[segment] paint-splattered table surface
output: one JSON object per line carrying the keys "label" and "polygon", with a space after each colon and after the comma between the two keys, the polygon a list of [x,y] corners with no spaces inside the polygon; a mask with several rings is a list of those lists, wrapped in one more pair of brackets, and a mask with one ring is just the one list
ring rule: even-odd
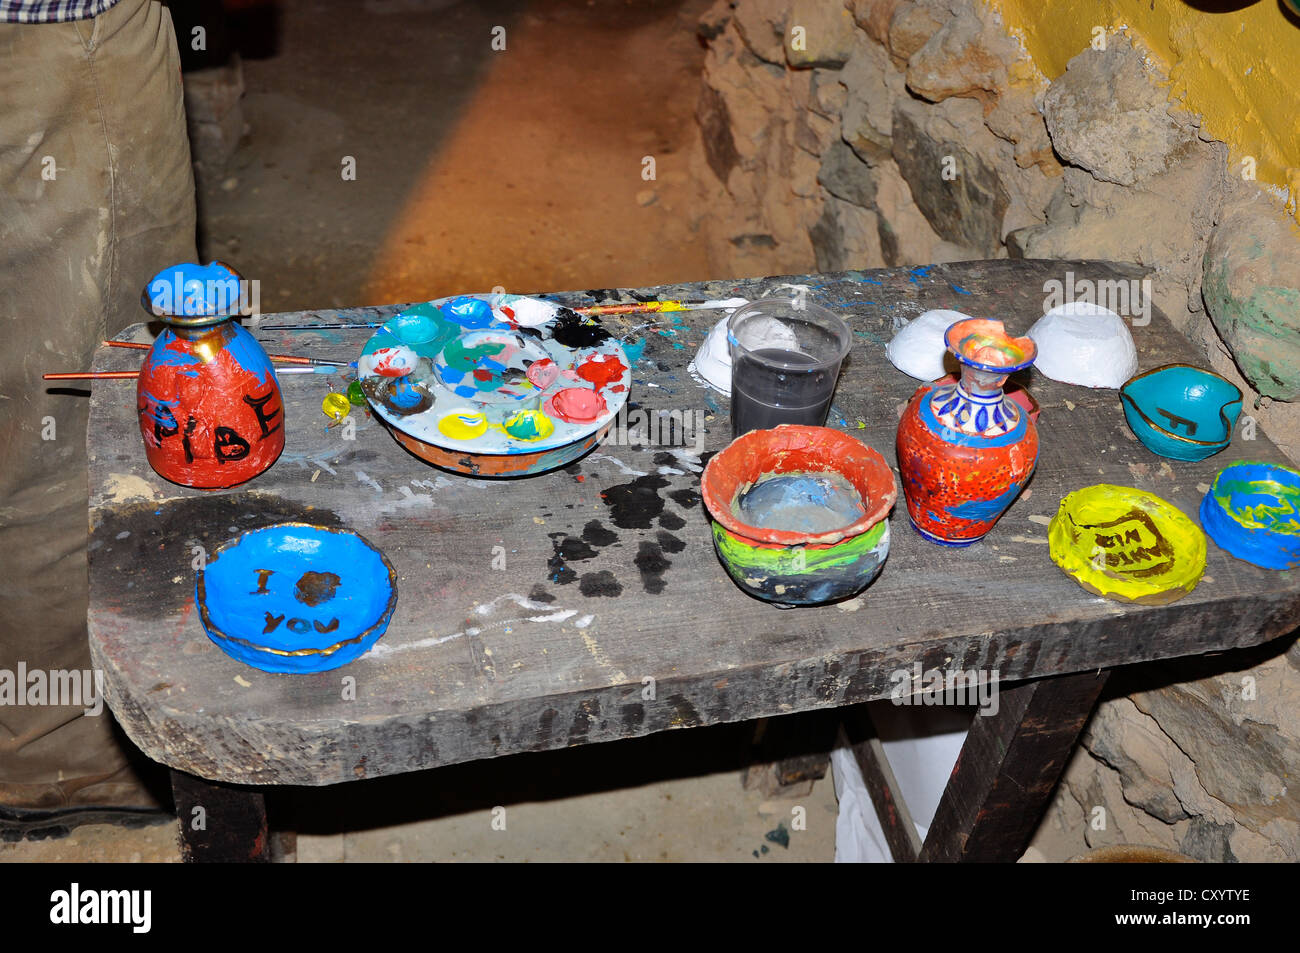
{"label": "paint-splattered table surface", "polygon": [[[157,761],[216,781],[324,785],[470,760],[889,697],[895,672],[915,666],[991,670],[1005,680],[1070,673],[1257,644],[1289,630],[1300,615],[1300,573],[1259,570],[1210,545],[1206,577],[1191,595],[1167,607],[1125,606],[1088,594],[1049,561],[1045,527],[1063,494],[1102,481],[1150,490],[1192,515],[1217,470],[1236,459],[1284,460],[1262,432],[1199,464],[1153,456],[1127,430],[1116,393],[1068,386],[1029,372],[1024,381],[1042,406],[1040,459],[1030,486],[983,542],[963,551],[927,544],[910,528],[901,499],[892,516],[893,549],[878,581],[851,602],[784,611],[745,596],[730,582],[713,552],[698,492],[701,466],[731,439],[727,402],[692,379],[686,366],[718,312],[603,317],[636,356],[629,423],[683,418],[702,427],[648,426],[661,445],[606,444],[567,469],[508,483],[442,473],[404,451],[377,420],[357,410],[352,436],[322,416],[321,398],[346,386],[346,376],[284,376],[287,446],[276,466],[244,487],[218,492],[191,491],[160,480],[146,464],[130,381],[96,381],[91,409],[91,646],[113,709],[135,743]],[[193,598],[196,557],[246,530],[286,519],[349,527],[378,545],[397,571],[399,598],[389,631],[369,654],[337,671],[306,675],[267,674],[230,659],[207,639],[197,617]],[[1003,320],[1019,335],[1042,313],[1049,282],[1141,278],[1140,269],[1092,262],[993,261],[929,267],[556,294],[551,298],[575,306],[637,299],[787,296],[793,284],[846,317],[856,337],[827,425],[850,431],[895,463],[894,434],[902,407],[918,385],[889,364],[883,350],[898,321],[937,307]],[[259,332],[268,351],[354,360],[370,331]],[[1168,362],[1205,363],[1157,310],[1148,324],[1132,328],[1143,370]],[[401,309],[397,306],[275,315],[267,324],[383,321]],[[138,367],[139,352],[100,349],[95,370]],[[143,325],[123,336],[150,340]]]}

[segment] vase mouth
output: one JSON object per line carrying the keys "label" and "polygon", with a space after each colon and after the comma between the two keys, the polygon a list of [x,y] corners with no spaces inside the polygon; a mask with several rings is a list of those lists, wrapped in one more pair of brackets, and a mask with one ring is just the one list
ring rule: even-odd
{"label": "vase mouth", "polygon": [[175,264],[162,269],[147,282],[141,293],[141,304],[147,312],[165,324],[179,328],[202,328],[230,320],[240,312],[242,276],[231,266],[221,260],[214,260],[205,265],[188,262]]}
{"label": "vase mouth", "polygon": [[1029,337],[1013,337],[1007,333],[1002,321],[971,318],[951,324],[945,333],[945,342],[949,351],[964,365],[985,372],[1005,376],[1031,366],[1037,356],[1037,344]]}

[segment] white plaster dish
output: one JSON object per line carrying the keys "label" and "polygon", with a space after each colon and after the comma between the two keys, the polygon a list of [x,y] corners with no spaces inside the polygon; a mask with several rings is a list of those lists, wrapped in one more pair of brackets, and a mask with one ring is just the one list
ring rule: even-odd
{"label": "white plaster dish", "polygon": [[1051,309],[1030,328],[1028,336],[1035,341],[1039,353],[1034,366],[1039,372],[1054,380],[1087,387],[1117,389],[1137,373],[1138,363],[1135,345],[1125,320],[1113,311],[1089,302],[1073,302]]}
{"label": "white plaster dish", "polygon": [[926,382],[937,380],[950,373],[951,369],[945,366],[945,357],[948,353],[945,335],[947,329],[957,322],[969,319],[970,315],[951,310],[940,309],[927,311],[919,315],[897,332],[886,347],[887,356],[897,368],[915,379]]}

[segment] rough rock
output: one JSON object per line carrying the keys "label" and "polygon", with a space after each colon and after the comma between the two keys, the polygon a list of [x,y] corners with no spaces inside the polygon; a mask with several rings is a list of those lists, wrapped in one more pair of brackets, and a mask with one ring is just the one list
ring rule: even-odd
{"label": "rough rock", "polygon": [[883,45],[887,44],[890,23],[898,5],[908,0],[846,0],[845,6],[851,11],[855,24],[875,42]]}
{"label": "rough rock", "polygon": [[1118,771],[1122,780],[1124,799],[1169,824],[1190,816],[1174,791],[1180,773],[1185,784],[1192,766],[1152,718],[1142,716],[1128,699],[1118,699],[1099,706],[1086,731],[1083,744],[1098,758]]}
{"label": "rough rock", "polygon": [[1193,135],[1168,115],[1168,95],[1147,71],[1142,58],[1122,36],[1114,36],[1104,51],[1089,49],[1070,59],[1066,72],[1050,85],[1042,104],[1053,147],[1068,162],[1086,169],[1099,179],[1128,186],[1168,168],[1171,156]]}
{"label": "rough rock", "polygon": [[828,192],[838,198],[863,208],[870,208],[875,204],[876,184],[870,169],[842,139],[836,139],[830,144],[822,160],[816,179]]}
{"label": "rough rock", "polygon": [[1026,87],[1014,87],[1001,92],[985,117],[985,124],[994,135],[1013,144],[1015,164],[1024,170],[1036,165],[1046,175],[1053,177],[1062,174],[1062,168],[1055,155],[1042,114],[1035,104],[1034,94]]}
{"label": "rough rock", "polygon": [[873,44],[863,43],[857,46],[840,73],[846,88],[846,96],[841,119],[841,136],[865,163],[877,165],[891,156],[892,98],[889,82],[891,64],[881,48]]}
{"label": "rough rock", "polygon": [[[1277,817],[1300,820],[1300,788],[1293,782],[1300,774],[1300,729],[1294,714],[1300,704],[1300,674],[1285,655],[1276,656],[1248,671],[1216,675],[1133,695],[1134,706],[1153,719],[1195,766],[1197,784],[1221,809],[1213,819],[1219,822],[1233,822],[1259,832]],[[1245,691],[1242,679],[1246,673],[1253,682],[1250,692]],[[1300,859],[1300,842],[1292,842],[1295,859]],[[1293,643],[1290,654],[1300,660],[1300,648]]]}
{"label": "rough rock", "polygon": [[898,63],[906,63],[914,53],[921,49],[952,14],[938,0],[922,0],[918,3],[901,6],[895,11],[890,23],[888,42],[889,52]]}
{"label": "rough rock", "polygon": [[702,143],[709,167],[723,185],[727,182],[731,171],[740,160],[732,133],[730,116],[725,99],[720,92],[708,85],[702,85],[697,105],[696,116],[701,132]]}
{"label": "rough rock", "polygon": [[907,85],[914,93],[935,103],[953,96],[965,96],[979,99],[991,108],[994,99],[1008,84],[1010,66],[1021,57],[1020,50],[1016,43],[1000,29],[992,17],[978,17],[972,8],[962,8],[958,14],[949,18],[908,60]]}
{"label": "rough rock", "polygon": [[[793,68],[829,67],[838,68],[846,62],[853,50],[856,32],[852,15],[848,10],[830,0],[794,0],[788,18],[784,38],[786,59]],[[798,27],[803,27],[803,41],[796,46],[795,33]]]}
{"label": "rough rock", "polygon": [[834,118],[842,113],[848,98],[848,89],[841,77],[841,71],[816,69],[811,72],[811,99],[810,108],[827,118]]}
{"label": "rough rock", "polygon": [[914,200],[936,233],[948,241],[983,252],[990,258],[1001,252],[1002,222],[1010,203],[1010,196],[996,169],[964,146],[957,127],[937,111],[914,102],[900,102],[895,105],[892,121],[892,154],[900,172],[910,187]]}
{"label": "rough rock", "polygon": [[914,201],[910,190],[893,160],[889,158],[874,170],[876,185],[875,205],[878,217],[878,228],[883,262],[889,266],[919,265],[943,260],[952,261],[979,258],[979,254],[942,250],[943,240],[935,233]]}
{"label": "rough rock", "polygon": [[876,213],[828,195],[821,217],[810,231],[818,271],[833,271],[877,267],[881,259]]}
{"label": "rough rock", "polygon": [[1214,327],[1232,352],[1238,367],[1259,394],[1283,401],[1300,401],[1300,228],[1260,192],[1240,187],[1225,205],[1205,251],[1202,294]]}
{"label": "rough rock", "polygon": [[1079,169],[1067,168],[1047,209],[1047,223],[1021,231],[1007,243],[1028,258],[1096,258],[1133,261],[1154,268],[1152,280],[1155,304],[1183,331],[1189,328],[1193,313],[1201,309],[1201,264],[1212,223],[1221,203],[1225,180],[1224,163],[1226,156],[1222,145],[1193,141],[1182,144],[1176,160],[1163,173],[1145,179],[1139,188],[1126,188],[1099,180]]}
{"label": "rough rock", "polygon": [[757,57],[769,63],[783,65],[785,61],[786,16],[789,8],[788,0],[737,0],[732,16],[732,21],[748,49]]}

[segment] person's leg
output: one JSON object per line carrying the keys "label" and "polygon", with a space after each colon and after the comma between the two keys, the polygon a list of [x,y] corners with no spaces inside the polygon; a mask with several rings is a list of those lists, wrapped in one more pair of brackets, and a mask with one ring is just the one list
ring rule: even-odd
{"label": "person's leg", "polygon": [[[86,636],[87,398],[41,381],[44,371],[86,369],[100,339],[145,318],[139,294],[150,276],[171,263],[194,260],[194,197],[176,44],[167,10],[151,0],[123,0],[94,20],[57,24],[0,24],[0,670],[86,670],[90,664]],[[108,712],[88,717],[80,707],[2,705],[0,709],[0,808],[68,808],[83,805],[148,806],[151,802],[127,760],[128,747]],[[134,400],[132,385],[113,382],[95,385],[120,388],[122,401]]]}

